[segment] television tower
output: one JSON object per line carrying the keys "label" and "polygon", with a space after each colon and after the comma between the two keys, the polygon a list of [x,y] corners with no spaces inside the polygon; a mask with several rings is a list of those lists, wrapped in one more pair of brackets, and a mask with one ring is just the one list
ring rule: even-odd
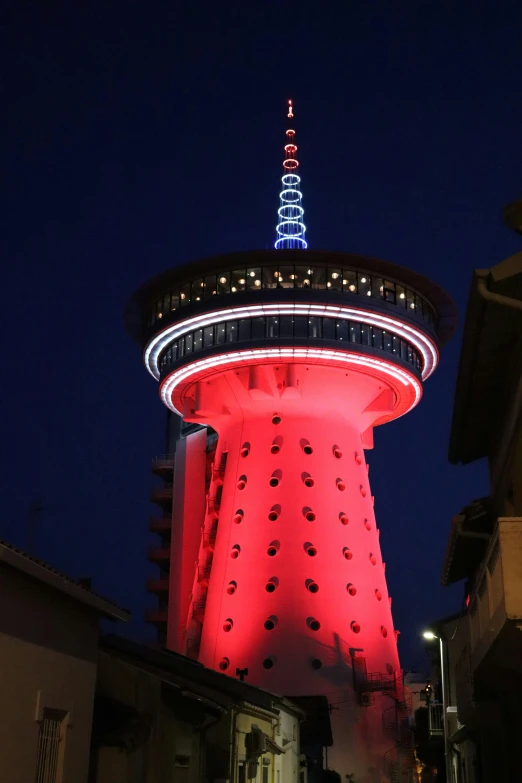
{"label": "television tower", "polygon": [[419,274],[387,262],[346,253],[307,250],[293,125],[287,132],[276,250],[233,253],[174,268],[150,281],[135,293],[127,309],[128,330],[142,344],[144,365],[157,382],[164,405],[186,421],[211,426],[219,436],[206,487],[201,455],[176,467],[178,477],[186,474],[182,516],[173,515],[169,551],[169,577],[167,646],[231,676],[248,668],[248,682],[289,696],[324,694],[330,702],[334,744],[329,754],[329,765],[344,777],[353,772],[358,782],[409,781],[413,763],[413,744],[407,725],[409,698],[403,685],[365,452],[373,447],[373,429],[408,413],[420,402],[424,382],[438,365],[440,347],[448,340],[455,326],[455,305],[442,289]]}

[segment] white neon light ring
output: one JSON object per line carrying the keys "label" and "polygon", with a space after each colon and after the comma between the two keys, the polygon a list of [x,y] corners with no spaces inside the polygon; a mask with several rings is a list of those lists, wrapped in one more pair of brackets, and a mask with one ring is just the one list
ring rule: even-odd
{"label": "white neon light ring", "polygon": [[[302,198],[302,194],[298,189],[288,188],[280,192],[280,199],[290,204],[299,202]],[[289,198],[286,194],[291,194],[297,194],[297,198]]]}
{"label": "white neon light ring", "polygon": [[296,174],[284,174],[281,179],[283,184],[289,186],[297,185],[301,182],[301,177]]}
{"label": "white neon light ring", "polygon": [[291,129],[289,129],[286,131],[286,135],[291,138],[293,138],[295,135],[295,130]]}
{"label": "white neon light ring", "polygon": [[[277,227],[277,231],[281,234],[287,236],[299,236],[305,233],[306,227],[303,223],[297,220],[285,219],[280,222]],[[294,226],[299,227],[299,231],[296,232],[290,235],[285,233],[284,229],[291,226],[294,227]]]}
{"label": "white neon light ring", "polygon": [[289,153],[295,153],[297,150],[297,145],[293,144],[289,144],[285,145],[284,149]]}
{"label": "white neon light ring", "polygon": [[286,159],[283,163],[283,167],[288,170],[295,170],[299,167],[299,163],[297,159]]}
{"label": "white neon light ring", "polygon": [[286,348],[273,348],[269,349],[246,350],[229,353],[193,362],[180,368],[169,375],[162,384],[160,390],[161,399],[166,406],[175,413],[182,414],[172,403],[172,395],[176,388],[184,382],[206,370],[210,371],[217,368],[240,363],[248,364],[260,360],[267,359],[276,362],[286,359],[298,360],[300,364],[310,361],[333,363],[338,363],[343,366],[350,365],[362,367],[379,372],[392,378],[414,392],[414,401],[397,418],[412,410],[420,401],[422,394],[422,386],[413,375],[387,362],[371,357],[345,351],[336,351],[328,349]]}
{"label": "white neon light ring", "polygon": [[287,303],[289,304],[264,304],[234,307],[213,311],[209,313],[198,315],[167,327],[151,339],[144,351],[144,364],[152,376],[159,381],[160,375],[157,365],[158,356],[172,341],[195,329],[242,317],[251,317],[273,315],[317,315],[348,320],[353,319],[380,328],[387,329],[408,341],[422,354],[423,362],[422,376],[425,381],[438,366],[439,354],[435,343],[421,331],[392,317],[354,307],[324,305]]}
{"label": "white neon light ring", "polygon": [[301,243],[302,248],[306,249],[308,245],[306,241],[298,235],[286,234],[279,237],[275,243],[275,248],[277,249],[281,243],[291,240],[295,242]]}
{"label": "white neon light ring", "polygon": [[[284,220],[291,220],[296,219],[303,217],[304,213],[304,209],[301,207],[293,203],[289,203],[282,206],[278,209],[278,215]],[[282,214],[283,210],[296,210],[296,215],[290,215]]]}

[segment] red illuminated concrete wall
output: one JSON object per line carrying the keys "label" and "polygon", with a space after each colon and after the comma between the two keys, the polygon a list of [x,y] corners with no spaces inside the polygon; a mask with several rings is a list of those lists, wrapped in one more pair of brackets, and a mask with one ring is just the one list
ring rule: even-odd
{"label": "red illuminated concrete wall", "polygon": [[208,511],[206,529],[218,530],[211,553],[201,548],[199,563],[211,563],[208,580],[199,594],[197,577],[192,590],[201,607],[198,615],[187,624],[189,638],[200,625],[199,660],[205,665],[236,677],[236,668],[248,668],[248,682],[286,695],[327,694],[333,709],[331,716],[336,742],[330,753],[330,766],[344,775],[356,772],[360,781],[373,781],[382,764],[383,753],[393,744],[382,732],[382,712],[393,703],[388,697],[372,693],[370,706],[362,707],[354,688],[354,657],[368,674],[379,673],[392,679],[400,668],[364,448],[372,445],[372,426],[398,416],[410,404],[389,381],[376,373],[300,364],[223,371],[198,384],[188,401],[187,418],[211,424],[220,434],[215,465],[227,465],[210,487],[210,501],[219,494],[219,508]]}
{"label": "red illuminated concrete wall", "polygon": [[181,653],[184,648],[183,633],[192,598],[191,594],[194,577],[194,570],[197,559],[201,538],[201,530],[205,513],[206,431],[200,430],[179,441],[175,457],[174,480],[174,499],[172,515],[172,527],[169,584],[169,604],[167,628],[167,648]]}

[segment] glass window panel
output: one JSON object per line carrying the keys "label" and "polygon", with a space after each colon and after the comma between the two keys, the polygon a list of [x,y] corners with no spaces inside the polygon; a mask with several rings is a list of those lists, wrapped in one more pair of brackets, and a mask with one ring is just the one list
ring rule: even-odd
{"label": "glass window panel", "polygon": [[233,342],[237,341],[238,333],[238,328],[237,321],[227,321],[226,324],[226,342]]}
{"label": "glass window panel", "polygon": [[203,332],[204,332],[203,340],[205,348],[210,347],[214,344],[214,327],[211,325],[204,328]]}
{"label": "glass window panel", "polygon": [[293,265],[284,265],[279,267],[279,281],[281,285],[285,288],[295,288],[295,274]]}
{"label": "glass window panel", "polygon": [[393,335],[392,340],[392,352],[396,355],[400,355],[400,339],[397,335]]}
{"label": "glass window panel", "polygon": [[226,271],[217,273],[217,290],[218,294],[230,293],[231,277],[229,271]]}
{"label": "glass window panel", "polygon": [[180,286],[180,304],[182,307],[190,304],[190,283],[185,283]]}
{"label": "glass window panel", "polygon": [[294,319],[294,334],[295,338],[304,339],[308,337],[308,316],[295,316]]}
{"label": "glass window panel", "polygon": [[406,290],[406,295],[407,307],[408,311],[414,313],[415,311],[415,297],[414,292],[409,289]]}
{"label": "glass window panel", "polygon": [[309,288],[311,285],[311,276],[308,271],[310,267],[306,266],[296,266],[294,271],[295,277],[295,283],[297,287],[302,288]]}
{"label": "glass window panel", "polygon": [[178,340],[178,355],[181,359],[185,354],[185,339],[186,338],[182,337]]}
{"label": "glass window panel", "polygon": [[255,340],[264,339],[266,326],[265,317],[261,316],[252,319],[252,339]]}
{"label": "glass window panel", "polygon": [[383,330],[383,349],[388,352],[392,353],[392,337],[390,333],[386,330]]}
{"label": "glass window panel", "polygon": [[371,296],[372,291],[371,290],[372,281],[371,277],[368,273],[362,272],[358,272],[358,295],[364,295]]}
{"label": "glass window panel", "polygon": [[418,295],[416,295],[416,309],[417,313],[420,317],[424,318],[424,301],[422,297]]}
{"label": "glass window panel", "polygon": [[322,338],[322,318],[315,316],[310,316],[308,319],[308,336],[315,339]]}
{"label": "glass window panel", "polygon": [[190,333],[186,335],[185,336],[185,353],[187,354],[192,352],[193,344],[193,335],[194,334]]}
{"label": "glass window panel", "polygon": [[372,326],[373,344],[374,348],[381,350],[383,349],[383,334],[381,329]]}
{"label": "glass window panel", "polygon": [[209,276],[204,277],[203,296],[204,298],[208,298],[212,296],[217,294],[217,285],[216,274]]}
{"label": "glass window panel", "polygon": [[407,347],[407,358],[408,362],[412,363],[413,361],[413,349],[409,344]]}
{"label": "glass window panel", "polygon": [[163,300],[161,299],[156,301],[154,309],[154,321],[158,320],[158,319],[162,318],[163,313],[162,310],[163,304]]}
{"label": "glass window panel", "polygon": [[192,301],[201,301],[203,298],[203,294],[204,282],[202,278],[198,278],[192,282]]}
{"label": "glass window panel", "polygon": [[247,269],[247,290],[261,290],[262,285],[261,280],[261,268],[259,267]]}
{"label": "glass window panel", "polygon": [[197,329],[193,334],[193,351],[201,350],[203,346],[203,329]]}
{"label": "glass window panel", "polygon": [[343,291],[351,293],[357,293],[357,274],[355,270],[349,269],[343,269],[343,282],[342,280],[343,287]]}
{"label": "glass window panel", "polygon": [[279,337],[279,317],[275,316],[268,316],[266,320],[267,322],[267,327],[266,336],[269,338]]}
{"label": "glass window panel", "polygon": [[401,340],[401,358],[407,361],[408,361],[408,346],[405,340]]}
{"label": "glass window panel", "polygon": [[351,322],[349,331],[350,335],[350,342],[355,343],[361,343],[361,325],[358,323]]}
{"label": "glass window panel", "polygon": [[239,330],[238,335],[239,333],[238,339],[241,341],[245,341],[250,340],[251,330],[251,319],[247,318],[239,319]]}
{"label": "glass window panel", "polygon": [[330,318],[326,318],[326,316],[323,320],[323,339],[334,340],[336,339],[335,319]]}
{"label": "glass window panel", "polygon": [[315,266],[317,267],[310,268],[311,275],[310,276],[312,288],[321,289],[326,289],[326,267],[319,267]]}
{"label": "glass window panel", "polygon": [[384,280],[384,297],[387,302],[394,304],[396,303],[396,289],[394,281]]}
{"label": "glass window panel", "polygon": [[176,340],[172,345],[171,348],[171,355],[172,363],[176,361],[178,357],[178,344]]}
{"label": "glass window panel", "polygon": [[170,305],[170,291],[168,294],[164,296],[163,301],[163,307],[162,311],[163,313],[163,317],[167,317],[169,313]]}
{"label": "glass window panel", "polygon": [[240,292],[246,290],[246,270],[232,270],[231,291],[233,293]]}
{"label": "glass window panel", "polygon": [[396,287],[396,304],[401,307],[406,308],[406,292],[404,286],[397,284]]}
{"label": "glass window panel", "polygon": [[216,332],[216,344],[222,344],[226,342],[226,323],[220,323],[222,324],[217,324],[215,328]]}
{"label": "glass window panel", "polygon": [[374,276],[372,276],[372,284],[371,286],[372,296],[376,298],[384,299],[384,282],[382,278]]}
{"label": "glass window panel", "polygon": [[277,265],[272,265],[267,267],[263,267],[262,272],[262,278],[263,288],[275,288],[278,283],[279,273]]}
{"label": "glass window panel", "polygon": [[176,287],[175,289],[171,291],[170,306],[170,310],[173,311],[177,310],[179,307],[179,287]]}
{"label": "glass window panel", "polygon": [[294,320],[292,316],[280,316],[280,338],[293,338],[294,324]]}
{"label": "glass window panel", "polygon": [[371,327],[367,324],[361,323],[361,342],[363,345],[370,346],[372,345]]}
{"label": "glass window panel", "polygon": [[336,334],[337,340],[348,341],[349,337],[349,322],[344,319],[340,319],[336,321]]}
{"label": "glass window panel", "polygon": [[327,271],[327,287],[334,291],[342,291],[342,270],[329,268]]}

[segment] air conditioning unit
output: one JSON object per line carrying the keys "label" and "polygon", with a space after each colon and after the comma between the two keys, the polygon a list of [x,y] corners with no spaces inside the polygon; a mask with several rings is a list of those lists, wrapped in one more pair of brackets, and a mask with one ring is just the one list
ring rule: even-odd
{"label": "air conditioning unit", "polygon": [[251,727],[251,731],[245,735],[245,745],[248,756],[259,756],[266,752],[266,736],[259,727],[253,724]]}

